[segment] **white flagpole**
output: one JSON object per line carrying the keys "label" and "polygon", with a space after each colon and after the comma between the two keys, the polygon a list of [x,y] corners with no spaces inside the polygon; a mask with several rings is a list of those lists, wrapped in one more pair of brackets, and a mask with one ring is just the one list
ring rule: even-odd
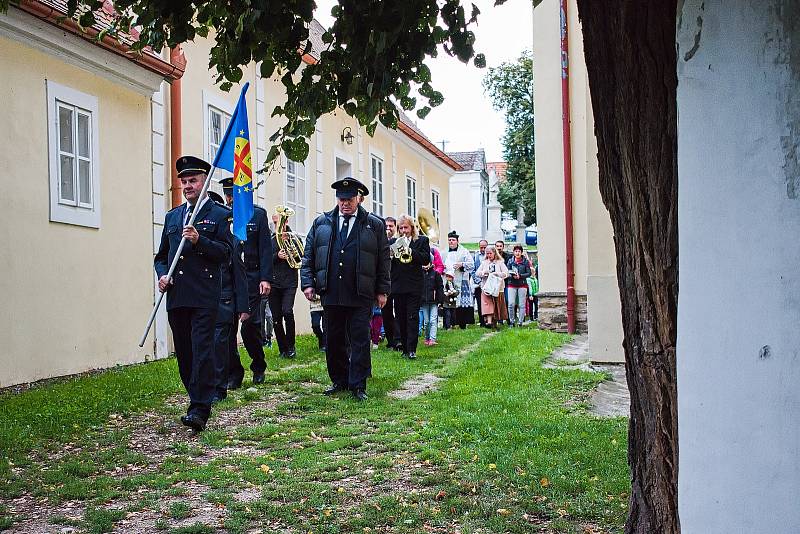
{"label": "white flagpole", "polygon": [[[193,225],[196,217],[201,210],[207,200],[210,201],[207,196],[207,192],[213,176],[216,167],[212,166],[201,191],[196,209],[194,209],[186,225]],[[154,306],[139,344],[139,347],[143,347],[145,343],[151,327],[164,296],[166,292],[159,292],[158,298]],[[186,242],[187,240],[184,236],[181,240],[168,271],[167,276],[171,278]]]}

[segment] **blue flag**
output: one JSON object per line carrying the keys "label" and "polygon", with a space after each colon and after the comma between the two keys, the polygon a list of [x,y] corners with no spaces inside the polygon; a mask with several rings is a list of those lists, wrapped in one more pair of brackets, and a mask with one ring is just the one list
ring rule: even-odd
{"label": "blue flag", "polygon": [[249,86],[249,81],[243,87],[235,110],[231,118],[227,129],[217,152],[213,165],[218,168],[227,170],[233,174],[233,234],[243,242],[247,237],[246,227],[253,215],[254,209],[253,177],[251,151],[245,94]]}

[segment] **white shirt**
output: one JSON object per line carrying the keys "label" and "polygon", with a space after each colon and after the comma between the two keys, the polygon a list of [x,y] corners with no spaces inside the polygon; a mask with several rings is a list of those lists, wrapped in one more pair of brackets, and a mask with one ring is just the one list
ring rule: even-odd
{"label": "white shirt", "polygon": [[[347,232],[347,237],[348,237],[354,225],[355,218],[355,214],[349,217]],[[342,226],[344,224],[345,216],[339,212],[338,221],[338,231],[341,232]]]}

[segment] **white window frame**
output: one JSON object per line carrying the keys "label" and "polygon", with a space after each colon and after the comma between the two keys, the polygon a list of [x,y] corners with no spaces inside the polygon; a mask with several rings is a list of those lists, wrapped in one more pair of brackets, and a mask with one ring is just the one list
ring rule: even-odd
{"label": "white window frame", "polygon": [[[415,175],[407,171],[405,174],[406,178],[406,198],[407,202],[406,206],[407,210],[407,214],[414,218],[417,216],[417,181]],[[409,195],[412,191],[414,196]]]}
{"label": "white window frame", "polygon": [[[309,192],[308,160],[301,162],[297,162],[284,157],[284,164],[286,171],[286,179],[284,182],[284,192],[283,190],[284,205],[293,209],[297,212],[298,207],[303,209],[304,216],[303,220],[298,220],[296,213],[293,221],[288,222],[294,232],[304,233],[308,229],[309,225],[308,219],[309,215]],[[297,174],[289,172],[289,163],[299,164],[303,166],[304,195],[302,199],[303,203],[298,202],[297,189]],[[289,177],[291,173],[295,178],[295,201],[291,203],[288,199],[288,193]]]}
{"label": "white window frame", "polygon": [[[385,201],[384,197],[385,173],[385,160],[380,152],[372,150],[370,152],[370,185],[372,200],[372,212],[382,217],[384,216]],[[376,177],[376,162],[380,171],[379,176]]]}
{"label": "white window frame", "polygon": [[431,211],[433,214],[437,223],[437,224],[441,225],[440,216],[440,211],[441,193],[437,188],[431,187]]}
{"label": "white window frame", "polygon": [[[47,105],[50,200],[50,221],[100,229],[101,217],[100,167],[99,150],[99,109],[97,97],[78,91],[47,79],[46,83]],[[61,168],[60,164],[59,127],[59,104],[67,108],[72,108],[75,112],[73,121],[77,130],[77,112],[89,115],[89,159],[77,155],[77,133],[74,140],[75,176],[75,202],[62,201],[60,191],[61,182],[60,177]],[[90,203],[80,203],[80,189],[77,169],[79,159],[90,162]]]}
{"label": "white window frame", "polygon": [[[213,92],[207,90],[203,90],[202,97],[203,137],[203,155],[205,160],[211,163],[214,158],[211,151],[211,145],[212,145],[210,132],[211,122],[211,110],[226,115],[229,121],[232,116],[235,105],[230,103],[220,96]],[[232,173],[223,169],[216,169],[214,179],[215,183],[224,178],[232,176]],[[224,136],[225,130],[223,126],[221,135]]]}

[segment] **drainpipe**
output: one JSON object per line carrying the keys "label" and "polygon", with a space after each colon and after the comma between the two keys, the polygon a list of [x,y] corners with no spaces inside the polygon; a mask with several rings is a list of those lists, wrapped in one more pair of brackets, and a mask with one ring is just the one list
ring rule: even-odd
{"label": "drainpipe", "polygon": [[575,306],[574,269],[573,219],[571,152],[569,82],[569,60],[567,2],[570,0],[560,0],[561,58],[562,127],[564,187],[565,217],[566,278],[567,322],[568,332],[573,335],[576,331]]}
{"label": "drainpipe", "polygon": [[[170,158],[168,163],[171,171],[171,205],[173,208],[179,205],[183,202],[181,184],[174,163],[177,158],[182,154],[182,132],[181,128],[182,122],[181,79],[175,79],[170,86]],[[185,63],[185,59],[179,45],[170,50],[170,60],[171,64]]]}

